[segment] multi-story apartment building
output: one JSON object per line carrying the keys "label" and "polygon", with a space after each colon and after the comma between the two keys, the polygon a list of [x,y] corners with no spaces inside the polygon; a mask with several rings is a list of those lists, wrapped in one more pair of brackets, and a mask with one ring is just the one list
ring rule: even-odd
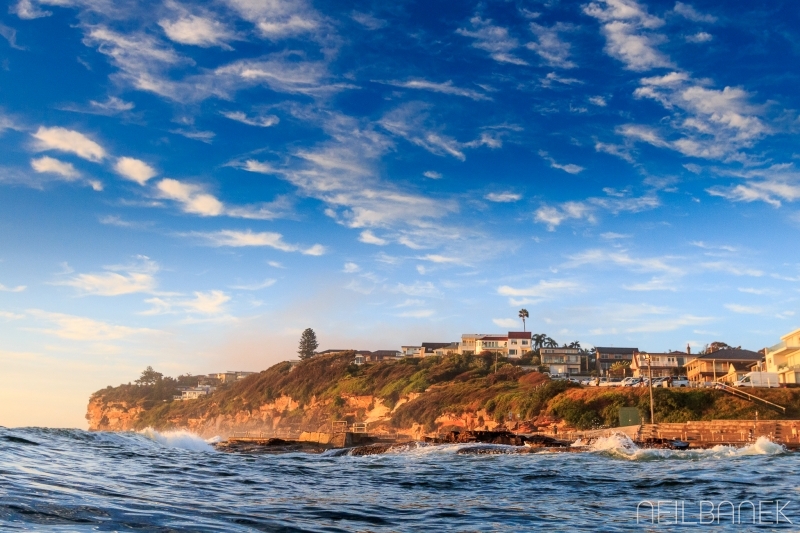
{"label": "multi-story apartment building", "polygon": [[596,364],[599,375],[604,376],[608,375],[608,369],[614,364],[620,361],[625,361],[632,362],[634,353],[638,353],[638,348],[596,347]]}
{"label": "multi-story apartment building", "polygon": [[[675,376],[679,375],[687,362],[692,357],[689,353],[677,352],[657,353],[652,352],[642,353],[634,353],[630,367],[633,373],[633,377],[649,377],[651,369],[653,378],[660,377]],[[650,357],[648,362],[647,354]]]}
{"label": "multi-story apartment building", "polygon": [[579,348],[540,348],[539,352],[542,365],[548,366],[550,375],[563,375],[580,374],[582,369],[581,360],[584,356]]}
{"label": "multi-story apartment building", "polygon": [[496,352],[509,357],[516,358],[520,357],[531,350],[531,332],[509,332],[505,334],[463,334],[459,347],[458,353],[464,354],[468,353],[475,354],[479,354],[483,352]]}
{"label": "multi-story apartment building", "polygon": [[760,361],[762,357],[761,353],[735,348],[729,348],[697,356],[686,363],[687,378],[691,381],[707,382],[718,381],[729,381],[734,380],[734,375],[744,375],[752,366]]}
{"label": "multi-story apartment building", "polygon": [[797,329],[781,337],[781,342],[766,349],[765,358],[767,372],[778,372],[780,382],[785,383],[800,383],[800,329]]}

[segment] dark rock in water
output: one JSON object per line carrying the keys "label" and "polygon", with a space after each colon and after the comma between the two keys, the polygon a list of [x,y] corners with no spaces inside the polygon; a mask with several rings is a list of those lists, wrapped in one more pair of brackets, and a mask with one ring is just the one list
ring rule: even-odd
{"label": "dark rock in water", "polygon": [[498,444],[514,446],[522,446],[526,444],[535,447],[568,447],[570,443],[558,440],[552,437],[541,435],[536,435],[528,436],[515,434],[508,431],[453,431],[440,437],[426,437],[424,442],[435,443],[471,443]]}
{"label": "dark rock in water", "polygon": [[216,449],[223,452],[257,454],[274,454],[295,452],[318,453],[325,451],[326,447],[313,443],[290,441],[277,438],[267,438],[263,439],[232,439],[215,444]]}
{"label": "dark rock in water", "polygon": [[388,444],[372,444],[374,445],[364,446],[352,448],[347,451],[347,455],[354,456],[364,456],[381,454],[385,453],[389,451],[393,448],[397,447],[396,445]]}

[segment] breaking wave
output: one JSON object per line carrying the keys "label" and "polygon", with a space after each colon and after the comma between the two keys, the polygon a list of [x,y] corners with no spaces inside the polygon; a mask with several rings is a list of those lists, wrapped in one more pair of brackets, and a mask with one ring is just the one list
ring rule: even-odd
{"label": "breaking wave", "polygon": [[221,439],[218,437],[206,440],[195,434],[185,430],[177,430],[160,432],[150,427],[149,427],[137,433],[160,445],[171,448],[202,452],[212,452],[216,450],[210,443],[217,442]]}
{"label": "breaking wave", "polygon": [[754,443],[741,447],[719,445],[706,449],[695,449],[683,450],[639,448],[628,436],[621,434],[615,434],[608,437],[598,438],[589,448],[592,452],[596,452],[614,457],[630,460],[686,459],[719,458],[728,458],[758,455],[780,455],[788,452],[785,447],[772,441],[766,437],[759,437]]}

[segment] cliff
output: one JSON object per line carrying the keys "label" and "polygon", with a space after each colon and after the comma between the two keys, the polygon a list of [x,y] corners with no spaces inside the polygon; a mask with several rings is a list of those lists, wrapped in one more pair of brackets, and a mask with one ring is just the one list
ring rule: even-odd
{"label": "cliff", "polygon": [[[416,438],[429,431],[455,429],[493,429],[502,424],[523,430],[555,424],[583,429],[618,424],[619,406],[637,407],[645,419],[649,411],[649,397],[644,389],[582,388],[564,381],[552,381],[537,372],[526,373],[518,366],[503,361],[495,374],[493,356],[455,356],[407,359],[359,366],[352,364],[353,354],[343,353],[319,356],[295,365],[281,363],[197,400],[172,401],[172,392],[160,382],[145,386],[126,385],[99,390],[91,396],[86,416],[91,430],[121,431],[150,427],[161,429],[185,428],[206,437],[246,431],[270,433],[280,432],[327,431],[334,421],[366,423],[372,432],[401,432]],[[754,418],[757,408],[762,418],[777,418],[777,414],[714,390],[656,390],[657,420],[679,422],[717,418]],[[778,404],[793,406],[784,417],[798,417],[799,389],[762,391]]]}

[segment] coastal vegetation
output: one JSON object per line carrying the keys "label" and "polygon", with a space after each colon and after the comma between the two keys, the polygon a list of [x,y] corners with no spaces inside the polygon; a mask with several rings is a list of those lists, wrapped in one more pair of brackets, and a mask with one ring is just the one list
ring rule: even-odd
{"label": "coastal vegetation", "polygon": [[[252,419],[268,407],[271,414],[258,420],[282,427],[318,429],[335,420],[346,420],[350,423],[364,421],[379,403],[386,412],[371,423],[389,430],[402,430],[417,425],[428,431],[449,429],[453,426],[479,428],[490,424],[534,428],[557,424],[578,429],[618,426],[620,407],[636,407],[644,421],[649,420],[650,400],[645,388],[583,387],[564,380],[553,380],[524,366],[525,360],[509,360],[489,354],[414,358],[360,365],[353,364],[354,351],[314,356],[298,363],[283,362],[231,384],[221,386],[212,394],[190,401],[173,401],[179,386],[197,386],[197,378],[182,376],[176,379],[163,376],[149,368],[136,383],[103,389],[93,394],[90,405],[124,404],[126,410],[138,409],[132,428],[154,427],[158,428],[187,427],[191,420]],[[654,394],[655,417],[657,422],[683,422],[691,420],[736,419],[760,419],[800,417],[800,389],[759,390],[759,395],[788,408],[784,415],[710,389],[655,389]],[[366,404],[354,402],[353,398],[366,398]]]}

